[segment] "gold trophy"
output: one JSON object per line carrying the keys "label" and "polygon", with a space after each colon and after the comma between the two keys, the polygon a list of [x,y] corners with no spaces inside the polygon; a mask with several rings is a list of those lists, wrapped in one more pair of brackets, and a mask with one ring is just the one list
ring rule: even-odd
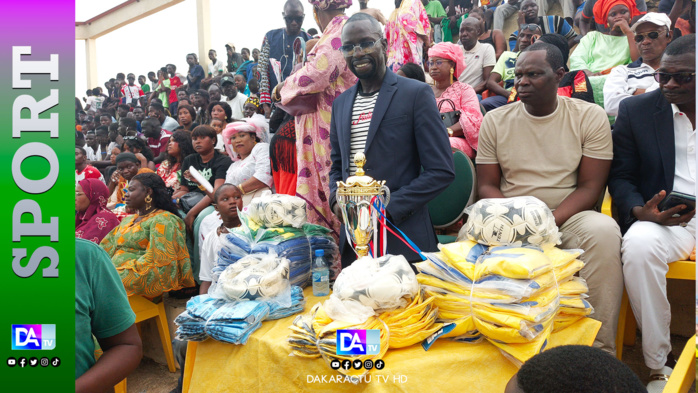
{"label": "gold trophy", "polygon": [[389,190],[384,181],[378,181],[369,176],[366,176],[363,167],[366,161],[365,155],[359,151],[354,157],[354,162],[357,167],[356,175],[348,177],[346,182],[338,181],[336,194],[338,203],[341,209],[343,221],[351,240],[356,246],[356,251],[359,258],[370,255],[368,245],[373,235],[374,229],[374,218],[377,213],[371,203],[372,197],[379,197],[384,205],[388,204],[390,195]]}

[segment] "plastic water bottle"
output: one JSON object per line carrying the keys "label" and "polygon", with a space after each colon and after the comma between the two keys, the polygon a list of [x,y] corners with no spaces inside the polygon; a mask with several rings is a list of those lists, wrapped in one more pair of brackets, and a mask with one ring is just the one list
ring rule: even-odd
{"label": "plastic water bottle", "polygon": [[313,295],[320,297],[329,295],[329,269],[324,259],[324,250],[320,249],[315,251],[315,258],[312,267],[312,275]]}

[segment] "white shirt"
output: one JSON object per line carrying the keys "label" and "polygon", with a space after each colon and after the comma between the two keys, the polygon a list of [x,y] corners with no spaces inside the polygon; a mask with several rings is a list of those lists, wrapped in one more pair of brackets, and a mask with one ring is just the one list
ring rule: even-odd
{"label": "white shirt", "polygon": [[695,195],[696,191],[695,183],[696,179],[696,133],[688,117],[682,112],[678,108],[675,104],[672,104],[675,144],[675,170],[673,191],[680,192],[691,195]]}
{"label": "white shirt", "polygon": [[215,63],[209,63],[207,67],[208,67],[208,73],[213,75],[214,76],[218,75],[218,71],[225,71],[225,66],[223,62],[219,59],[217,59]]}
{"label": "white shirt", "polygon": [[630,97],[639,89],[644,89],[648,92],[657,89],[660,85],[655,80],[653,75],[655,71],[652,67],[643,62],[637,61],[626,66],[620,66],[614,67],[607,78],[603,87],[604,105],[604,109],[609,116],[618,116],[620,102],[626,98]]}
{"label": "white shirt", "polygon": [[[215,228],[206,234],[200,247],[200,266],[199,277],[200,281],[204,281],[213,282],[212,276],[212,270],[216,262],[217,256],[222,247],[222,242],[220,241],[220,237],[217,233],[219,223]],[[214,216],[218,214],[214,212]]]}
{"label": "white shirt", "polygon": [[232,111],[232,115],[233,119],[240,120],[244,119],[243,111],[244,105],[248,97],[243,93],[238,91],[237,95],[233,99],[225,101],[230,105]]}
{"label": "white shirt", "polygon": [[91,147],[86,144],[83,148],[85,149],[86,153],[86,158],[90,161],[102,161],[101,145],[98,144],[98,148],[96,152]]}
{"label": "white shirt", "polygon": [[461,74],[458,79],[461,83],[466,83],[473,87],[477,86],[479,84],[484,80],[483,75],[483,67],[495,66],[496,62],[495,50],[490,44],[477,42],[473,48],[469,51],[465,50],[460,42],[459,45],[463,52],[466,65],[465,69]]}
{"label": "white shirt", "polygon": [[237,185],[246,181],[253,177],[270,187],[273,182],[273,178],[271,174],[271,168],[269,156],[269,143],[260,142],[255,145],[249,155],[245,159],[236,161],[229,167],[226,173],[225,183]]}
{"label": "white shirt", "polygon": [[178,127],[179,127],[179,123],[173,118],[169,116],[166,116],[161,127],[166,130],[172,132]]}

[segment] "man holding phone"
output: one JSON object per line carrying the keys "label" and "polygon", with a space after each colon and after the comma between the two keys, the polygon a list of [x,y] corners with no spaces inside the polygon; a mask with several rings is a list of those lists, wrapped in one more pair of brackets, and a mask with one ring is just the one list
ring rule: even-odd
{"label": "man holding phone", "polygon": [[651,380],[648,391],[661,391],[676,362],[671,354],[670,331],[670,307],[666,293],[666,275],[669,263],[687,258],[695,246],[695,203],[692,207],[688,198],[674,198],[677,202],[665,206],[661,203],[671,191],[696,196],[695,110],[695,34],[680,37],[668,45],[654,76],[660,86],[659,90],[628,98],[621,102],[613,133],[614,156],[609,183],[609,190],[618,209],[621,227],[624,233],[622,245],[622,261],[627,293],[639,326],[643,332],[643,351],[646,365],[650,368]]}

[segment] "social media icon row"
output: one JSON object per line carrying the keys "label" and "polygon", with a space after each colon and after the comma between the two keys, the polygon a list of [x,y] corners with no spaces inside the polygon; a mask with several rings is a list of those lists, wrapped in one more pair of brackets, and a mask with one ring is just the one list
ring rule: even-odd
{"label": "social media icon row", "polygon": [[50,363],[53,367],[57,367],[61,364],[60,358],[56,357],[50,360],[46,357],[42,357],[40,360],[35,357],[32,357],[28,359],[24,357],[20,357],[18,360],[13,357],[9,357],[7,360],[7,365],[10,367],[14,367],[18,365],[22,368],[25,368],[26,366],[35,367],[39,365],[43,367],[48,367]]}
{"label": "social media icon row", "polygon": [[362,362],[361,360],[357,359],[353,361],[347,360],[340,361],[335,359],[330,362],[330,365],[333,370],[337,370],[341,368],[345,370],[348,370],[353,367],[353,368],[358,370],[362,368],[362,366],[367,370],[372,370],[374,367],[378,370],[382,370],[385,366],[385,362],[380,359],[375,362],[369,359]]}

